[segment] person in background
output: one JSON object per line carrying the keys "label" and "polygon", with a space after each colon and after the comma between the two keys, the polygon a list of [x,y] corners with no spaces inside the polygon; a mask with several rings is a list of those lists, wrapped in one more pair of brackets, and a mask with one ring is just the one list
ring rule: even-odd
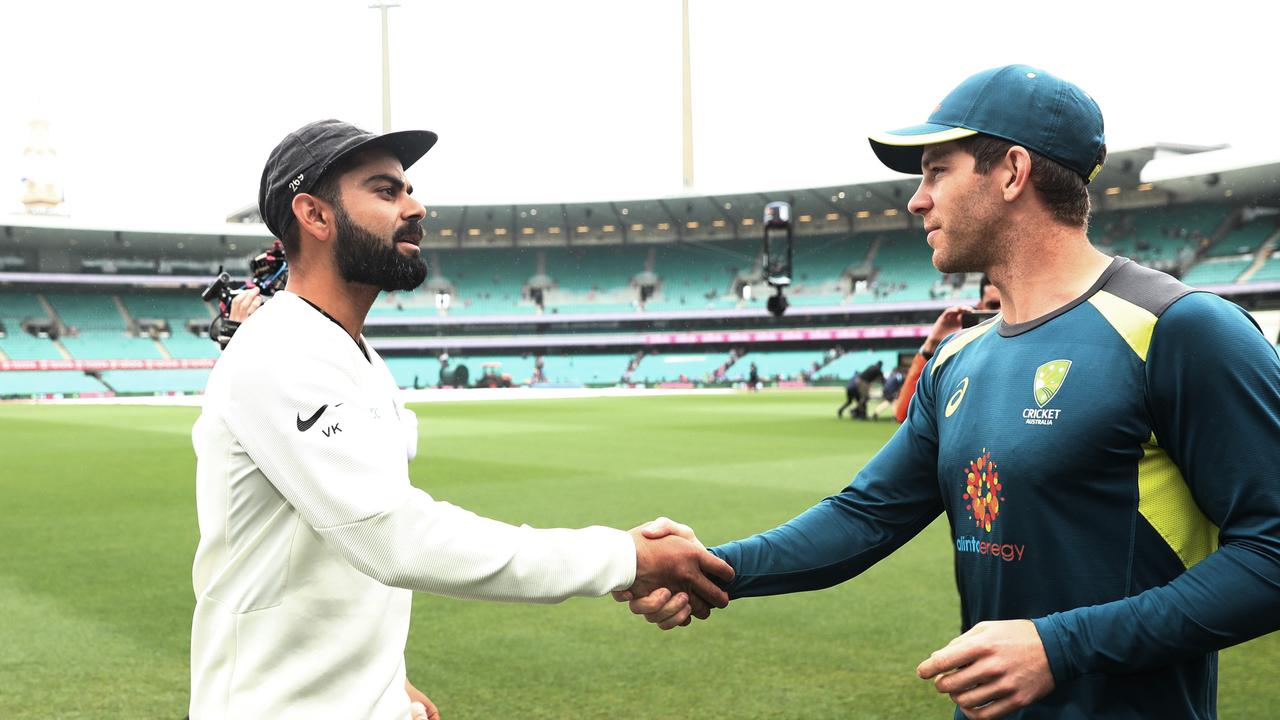
{"label": "person in background", "polygon": [[870,397],[870,388],[872,383],[884,380],[882,361],[877,361],[852,378],[846,386],[846,401],[837,411],[837,417],[841,418],[845,409],[856,403],[855,409],[851,411],[850,418],[855,419],[867,419],[867,404]]}
{"label": "person in background", "polygon": [[[895,407],[895,419],[900,423],[905,421],[909,405],[924,367],[942,340],[961,329],[964,315],[975,309],[966,305],[958,305],[946,309],[937,319],[924,343],[914,358],[903,382]],[[998,311],[1001,305],[1001,292],[984,273],[980,285],[980,298],[977,310]]]}
{"label": "person in background", "polygon": [[904,376],[900,367],[895,366],[885,378],[883,386],[883,393],[882,400],[871,413],[871,419],[878,420],[882,412],[894,408],[896,399],[899,394],[904,381]]}

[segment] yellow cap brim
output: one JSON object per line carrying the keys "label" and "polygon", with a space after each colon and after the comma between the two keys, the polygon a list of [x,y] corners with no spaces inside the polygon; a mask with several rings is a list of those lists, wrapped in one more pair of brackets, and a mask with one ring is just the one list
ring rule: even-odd
{"label": "yellow cap brim", "polygon": [[868,138],[873,150],[882,163],[891,169],[908,174],[922,174],[921,157],[925,146],[953,141],[976,135],[978,131],[962,128],[926,124],[901,130],[874,134]]}

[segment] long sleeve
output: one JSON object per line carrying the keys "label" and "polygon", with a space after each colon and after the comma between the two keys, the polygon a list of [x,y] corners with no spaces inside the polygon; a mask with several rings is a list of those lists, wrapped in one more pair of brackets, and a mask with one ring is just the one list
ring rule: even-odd
{"label": "long sleeve", "polygon": [[230,431],[286,502],[295,508],[304,522],[358,570],[386,585],[461,597],[550,602],[577,595],[597,596],[632,584],[635,570],[634,544],[626,532],[600,526],[578,530],[541,530],[498,522],[434,499],[409,484],[404,426],[391,407],[371,407],[356,378],[338,363],[316,353],[239,373],[230,390],[230,407],[245,409],[225,414]]}
{"label": "long sleeve", "polygon": [[760,596],[826,588],[852,578],[894,551],[927,526],[943,509],[937,481],[937,433],[932,408],[932,395],[926,383],[921,383],[918,401],[911,404],[911,417],[840,493],[827,498],[785,524],[752,537],[710,549],[735,568],[736,579],[726,587],[731,597]]}
{"label": "long sleeve", "polygon": [[1239,307],[1199,292],[1179,300],[1160,317],[1152,334],[1146,370],[1148,403],[1156,441],[1180,471],[1196,507],[1218,528],[1218,549],[1201,558],[1183,558],[1189,568],[1169,583],[1118,601],[1054,614],[1035,620],[1058,684],[1089,673],[1136,672],[1204,654],[1280,629],[1280,359]]}

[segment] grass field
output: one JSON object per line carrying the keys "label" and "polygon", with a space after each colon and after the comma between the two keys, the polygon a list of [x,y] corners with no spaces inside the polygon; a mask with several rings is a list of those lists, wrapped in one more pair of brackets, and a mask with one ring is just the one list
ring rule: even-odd
{"label": "grass field", "polygon": [[[417,597],[407,659],[411,679],[432,696],[447,720],[526,718],[706,717],[731,718],[950,718],[950,704],[913,676],[913,666],[956,634],[958,618],[946,524],[936,523],[898,553],[857,579],[830,591],[741,601],[704,623],[669,633],[657,632],[608,599],[577,599],[550,608]],[[181,408],[7,406],[0,411],[0,718],[181,718],[186,710],[191,593],[190,565],[196,541],[190,426],[198,411]],[[692,525],[708,544],[734,539],[783,522],[840,486],[893,432],[889,424],[837,422],[832,414],[841,392],[463,403],[415,406],[422,420],[422,448],[412,467],[413,481],[436,496],[500,519],[543,526],[634,525],[664,513]],[[1280,687],[1271,680],[1280,664],[1280,633],[1222,653],[1220,707],[1222,718],[1271,718],[1280,706]]]}

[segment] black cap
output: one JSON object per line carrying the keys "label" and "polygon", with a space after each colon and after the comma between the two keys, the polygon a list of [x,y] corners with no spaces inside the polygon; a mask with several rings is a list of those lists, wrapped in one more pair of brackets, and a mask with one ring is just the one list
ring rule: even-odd
{"label": "black cap", "polygon": [[395,155],[406,170],[437,142],[437,135],[429,131],[401,131],[378,135],[341,121],[331,119],[311,123],[287,135],[273,150],[264,168],[260,184],[258,202],[261,216],[274,237],[281,238],[293,221],[292,200],[296,194],[309,192],[335,163],[356,152],[377,148],[384,149]]}

